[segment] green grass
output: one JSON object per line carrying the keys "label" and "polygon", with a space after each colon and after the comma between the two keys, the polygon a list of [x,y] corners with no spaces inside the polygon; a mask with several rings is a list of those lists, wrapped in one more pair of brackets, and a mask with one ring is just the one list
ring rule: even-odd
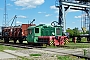
{"label": "green grass", "polygon": [[57,46],[47,46],[47,48],[57,48]]}
{"label": "green grass", "polygon": [[[73,49],[78,48],[90,48],[90,43],[75,43],[71,42],[67,44],[61,47],[63,48]],[[56,47],[58,46],[47,46],[47,48],[59,48],[62,46]]]}
{"label": "green grass", "polygon": [[68,56],[57,56],[58,60],[73,60]]}
{"label": "green grass", "polygon": [[[70,55],[66,56],[57,56],[58,60],[76,60],[78,59],[74,56],[68,56]],[[84,58],[80,58],[79,60],[86,60]]]}
{"label": "green grass", "polygon": [[[67,44],[61,47],[70,49],[81,48],[90,48],[90,43],[86,43],[87,41],[87,39],[86,38],[82,38],[81,42],[83,43],[77,43],[79,42],[76,43],[72,42],[71,43],[72,39],[69,39],[70,42]],[[47,46],[47,48],[59,48],[56,46]]]}
{"label": "green grass", "polygon": [[[81,42],[87,42],[87,38],[81,38]],[[72,41],[71,37],[69,40],[70,41]]]}
{"label": "green grass", "polygon": [[20,48],[15,48],[10,46],[6,46],[0,45],[0,51],[7,50],[18,50]]}
{"label": "green grass", "polygon": [[31,60],[25,57],[18,57],[21,58],[23,60]]}
{"label": "green grass", "polygon": [[73,43],[69,43],[64,46],[68,46],[65,48],[72,48],[70,49],[81,48],[90,48],[90,43],[75,43],[71,42]]}
{"label": "green grass", "polygon": [[82,38],[81,42],[87,42],[87,39],[86,38]]}
{"label": "green grass", "polygon": [[30,54],[30,56],[41,56],[41,54]]}
{"label": "green grass", "polygon": [[[64,46],[68,46],[65,48],[72,48],[70,49],[81,48],[90,48],[90,43],[86,43],[87,41],[87,39],[86,38],[82,38],[81,42],[83,43],[80,43],[76,42],[78,43],[70,42]],[[69,39],[69,41],[72,41],[72,39]]]}

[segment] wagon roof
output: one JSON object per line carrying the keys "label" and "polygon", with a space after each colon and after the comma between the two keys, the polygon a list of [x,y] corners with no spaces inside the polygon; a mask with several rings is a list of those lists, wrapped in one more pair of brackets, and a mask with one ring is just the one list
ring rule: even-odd
{"label": "wagon roof", "polygon": [[30,29],[31,29],[42,26],[43,27],[53,27],[49,25],[49,26],[44,24],[40,24],[36,26],[31,26],[27,28]]}
{"label": "wagon roof", "polygon": [[28,27],[28,29],[31,29],[37,27],[35,26],[32,26]]}

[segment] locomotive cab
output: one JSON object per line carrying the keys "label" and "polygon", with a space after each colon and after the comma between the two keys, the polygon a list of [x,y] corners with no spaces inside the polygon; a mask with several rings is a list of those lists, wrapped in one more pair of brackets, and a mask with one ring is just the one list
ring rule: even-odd
{"label": "locomotive cab", "polygon": [[37,43],[38,37],[39,36],[41,36],[41,26],[30,26],[28,29],[28,34],[26,40],[31,43]]}

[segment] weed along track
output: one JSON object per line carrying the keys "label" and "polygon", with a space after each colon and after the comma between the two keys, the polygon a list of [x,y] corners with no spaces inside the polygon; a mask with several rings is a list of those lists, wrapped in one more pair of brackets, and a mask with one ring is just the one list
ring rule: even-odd
{"label": "weed along track", "polygon": [[17,43],[18,44],[10,43],[6,43],[0,42],[0,45],[10,46],[19,48],[23,48],[32,49],[34,47],[25,43],[21,44]]}

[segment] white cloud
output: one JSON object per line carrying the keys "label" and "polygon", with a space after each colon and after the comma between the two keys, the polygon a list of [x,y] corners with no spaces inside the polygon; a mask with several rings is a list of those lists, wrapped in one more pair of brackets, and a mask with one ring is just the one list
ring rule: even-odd
{"label": "white cloud", "polygon": [[59,16],[56,16],[56,18],[59,18]]}
{"label": "white cloud", "polygon": [[13,6],[13,5],[9,3],[10,4],[6,4],[9,6]]}
{"label": "white cloud", "polygon": [[3,8],[0,8],[0,10],[3,10]]}
{"label": "white cloud", "polygon": [[51,16],[53,14],[46,14],[48,15],[44,15],[47,17]]}
{"label": "white cloud", "polygon": [[76,22],[71,22],[74,24]]}
{"label": "white cloud", "polygon": [[26,16],[20,15],[16,17],[20,18],[28,18]]}
{"label": "white cloud", "polygon": [[50,7],[50,8],[55,10],[55,13],[59,13],[59,9],[55,7],[55,5],[51,6]]}
{"label": "white cloud", "polygon": [[22,24],[22,22],[18,21],[16,21],[16,24]]}
{"label": "white cloud", "polygon": [[39,14],[42,13],[47,13],[45,12],[38,12]]}
{"label": "white cloud", "polygon": [[57,9],[55,6],[55,5],[49,7],[52,9]]}
{"label": "white cloud", "polygon": [[76,16],[73,18],[78,18],[87,17],[87,14],[83,13],[85,14],[81,14],[80,16]]}
{"label": "white cloud", "polygon": [[81,18],[81,16],[76,16],[73,18]]}
{"label": "white cloud", "polygon": [[43,12],[39,12],[37,13],[41,13]]}
{"label": "white cloud", "polygon": [[14,2],[16,6],[21,6],[23,11],[23,9],[26,9],[31,8],[35,8],[39,5],[42,5],[44,2],[44,0],[15,0]]}
{"label": "white cloud", "polygon": [[85,20],[80,20],[83,22],[85,22]]}
{"label": "white cloud", "polygon": [[25,7],[21,8],[19,9],[21,10],[25,10],[27,8]]}
{"label": "white cloud", "polygon": [[50,22],[41,22],[38,24],[44,24],[48,26],[50,26],[53,21],[57,21],[55,20],[54,20]]}
{"label": "white cloud", "polygon": [[13,1],[17,1],[15,0],[10,0]]}
{"label": "white cloud", "polygon": [[17,10],[20,8],[15,8]]}

